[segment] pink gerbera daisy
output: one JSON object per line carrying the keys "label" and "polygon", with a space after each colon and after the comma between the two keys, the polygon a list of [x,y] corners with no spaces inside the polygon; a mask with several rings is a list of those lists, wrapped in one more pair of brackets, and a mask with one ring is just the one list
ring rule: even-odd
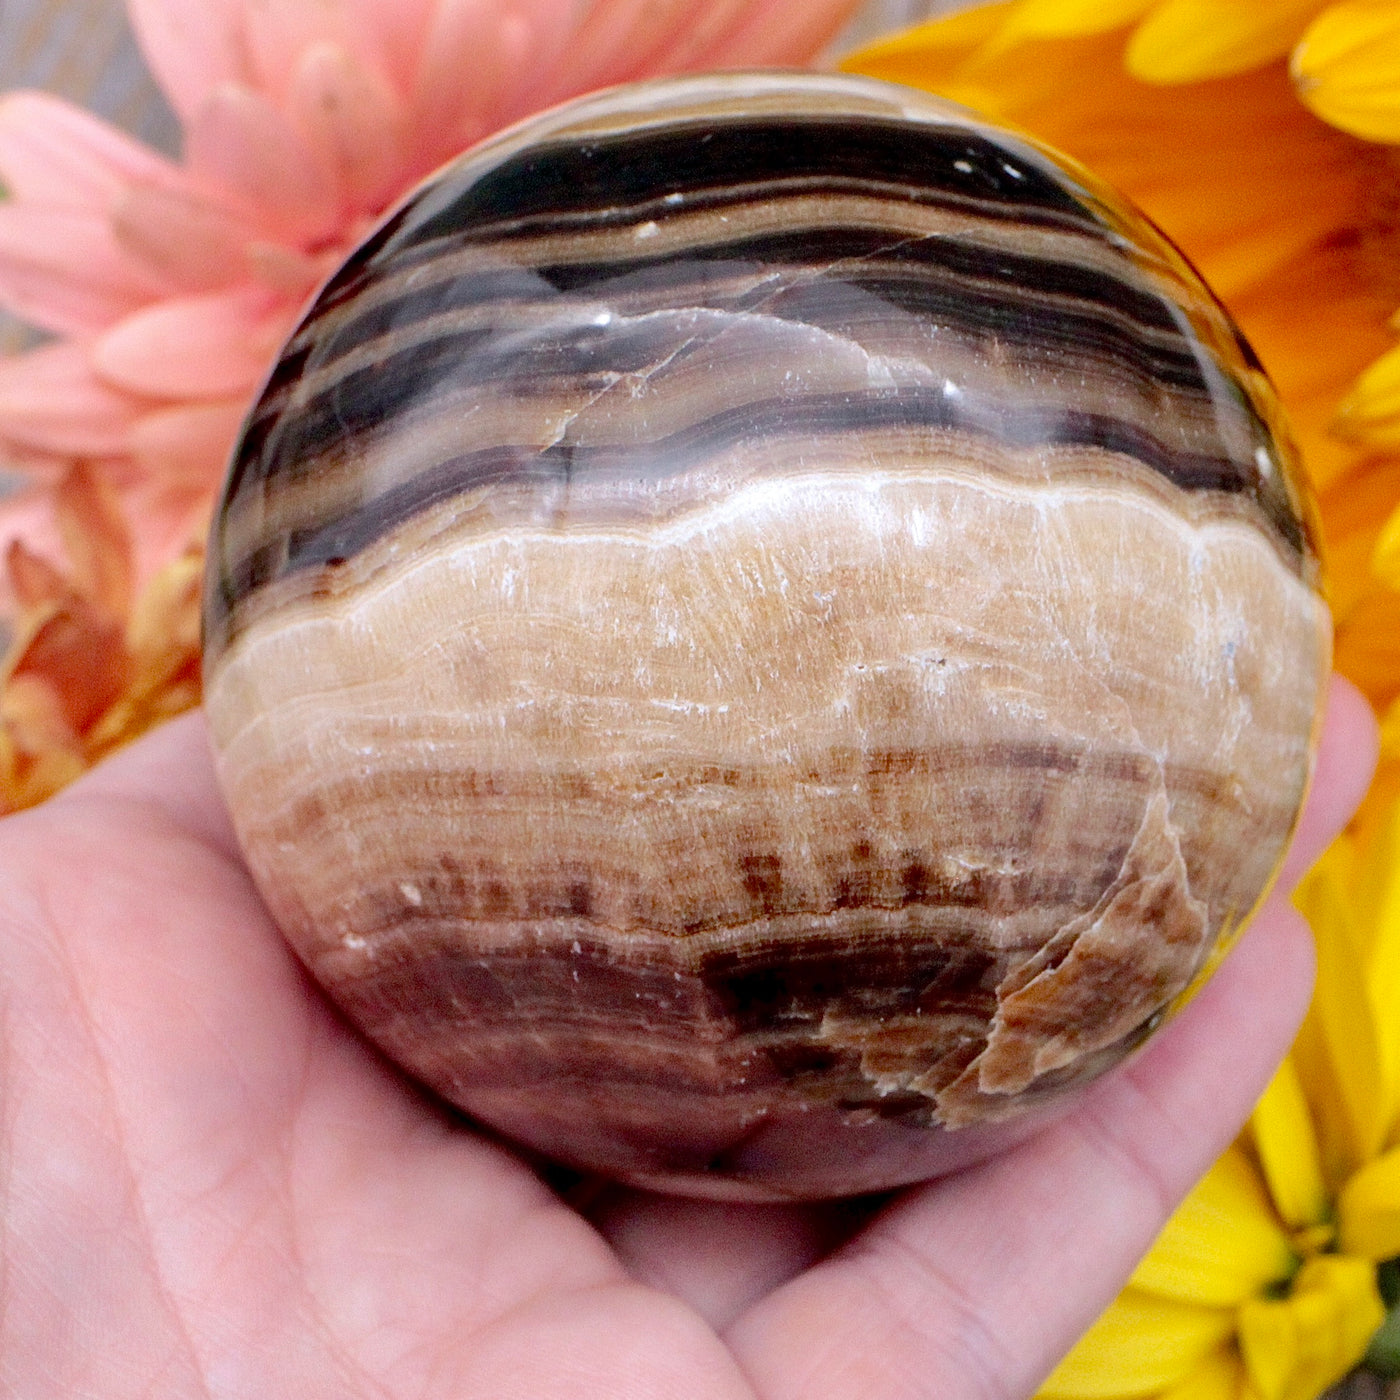
{"label": "pink gerbera daisy", "polygon": [[68,103],[31,91],[0,100],[0,175],[9,198],[0,206],[0,303],[56,339],[0,363],[0,454],[34,481],[0,513],[0,547],[19,534],[45,550],[49,491],[81,459],[117,490],[133,520],[137,579],[177,555],[207,510],[246,403],[307,295],[392,200],[441,162],[506,122],[590,88],[645,75],[716,66],[796,63],[809,59],[855,6],[848,0],[490,0],[130,0],[131,16],[145,56],[184,125],[184,160],[169,161]]}

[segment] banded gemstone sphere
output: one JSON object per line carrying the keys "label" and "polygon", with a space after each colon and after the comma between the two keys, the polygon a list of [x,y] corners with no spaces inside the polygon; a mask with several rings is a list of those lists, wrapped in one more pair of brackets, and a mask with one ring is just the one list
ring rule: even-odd
{"label": "banded gemstone sphere", "polygon": [[994,1151],[1141,1043],[1246,918],[1276,870],[1306,787],[1330,644],[1301,479],[1260,366],[1185,262],[1150,225],[1073,164],[944,102],[858,78],[764,74],[689,78],[613,90],[539,116],[469,153],[416,190],[328,283],[286,348],[246,426],[213,532],[207,598],[206,703],[229,805],[255,879],[298,954],[354,1023],[421,1082],[513,1140],[570,1164],[661,1189],[746,1198],[823,1196],[883,1188],[945,1171]]}

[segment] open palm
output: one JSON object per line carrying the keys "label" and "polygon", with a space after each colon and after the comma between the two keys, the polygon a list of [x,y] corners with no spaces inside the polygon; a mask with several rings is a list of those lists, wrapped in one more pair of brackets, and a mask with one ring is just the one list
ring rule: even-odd
{"label": "open palm", "polygon": [[[679,1202],[611,1187],[579,1192],[580,1212],[515,1155],[421,1097],[338,1019],[284,947],[238,858],[213,782],[201,720],[193,717],[168,726],[44,807],[0,824],[0,1388],[20,1397],[357,1397],[471,1400],[892,1400],[1026,1395],[1116,1289],[1176,1201],[1231,1137],[1286,1046],[1306,1001],[1311,953],[1302,924],[1276,895],[1213,982],[1144,1054],[1100,1085],[1072,1115],[993,1163],[872,1206],[753,1207]],[[1318,853],[1360,797],[1374,754],[1374,728],[1354,691],[1336,688],[1313,800],[1293,857],[1293,874]]]}

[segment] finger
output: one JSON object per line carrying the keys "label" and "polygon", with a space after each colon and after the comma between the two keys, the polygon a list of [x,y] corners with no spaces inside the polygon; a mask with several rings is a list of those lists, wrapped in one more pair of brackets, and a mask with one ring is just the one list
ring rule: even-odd
{"label": "finger", "polygon": [[1098,1086],[1078,1109],[1018,1149],[960,1176],[908,1193],[852,1243],[755,1306],[729,1330],[729,1340],[763,1400],[870,1400],[1028,1395],[1116,1292],[1178,1202],[1235,1134],[1286,1049],[1306,1006],[1312,971],[1311,940],[1300,918],[1280,900],[1272,900],[1214,979],[1141,1056]]}
{"label": "finger", "polygon": [[[366,1354],[431,1362],[436,1339],[453,1356],[469,1337],[549,1292],[636,1293],[601,1240],[503,1148],[450,1122],[350,1033],[313,989],[274,926],[240,862],[204,845],[191,830],[211,818],[212,782],[197,716],[149,736],[55,800],[0,824],[0,1003],[6,1008],[0,1094],[20,1123],[5,1164],[26,1195],[22,1263],[46,1294],[85,1297],[70,1251],[43,1247],[72,1234],[71,1217],[105,1222],[82,1262],[88,1273],[129,1280],[134,1298],[153,1277],[191,1318],[205,1317],[212,1364],[264,1357],[292,1348],[301,1364],[334,1376],[350,1342],[369,1337]],[[733,1363],[698,1322],[684,1330],[693,1351],[706,1343],[731,1376]],[[684,1312],[671,1303],[663,1311],[676,1337]],[[545,1328],[535,1320],[529,1341],[538,1352]],[[503,1327],[491,1345],[514,1345]]]}
{"label": "finger", "polygon": [[1345,826],[1362,799],[1374,773],[1379,753],[1379,730],[1368,702],[1350,682],[1339,676],[1332,677],[1325,720],[1320,738],[1313,782],[1289,852],[1279,876],[1278,888],[1288,892]]}
{"label": "finger", "polygon": [[[717,1327],[724,1327],[768,1292],[798,1275],[854,1230],[859,1206],[744,1207],[731,1204],[682,1201],[614,1189],[589,1213],[636,1279],[667,1290],[691,1303]],[[1286,890],[1337,834],[1360,799],[1371,776],[1378,747],[1377,727],[1367,703],[1349,682],[1333,678],[1311,793],[1278,888]]]}
{"label": "finger", "polygon": [[828,1205],[756,1205],[675,1199],[615,1188],[596,1205],[589,1215],[634,1279],[684,1300],[720,1331],[757,1301],[812,1265],[867,1218],[872,1208],[861,1201]]}
{"label": "finger", "polygon": [[239,858],[232,827],[216,780],[212,754],[202,712],[195,711],[168,722],[116,753],[64,792],[58,800],[112,799],[137,803],[160,812],[174,824],[227,857]]}

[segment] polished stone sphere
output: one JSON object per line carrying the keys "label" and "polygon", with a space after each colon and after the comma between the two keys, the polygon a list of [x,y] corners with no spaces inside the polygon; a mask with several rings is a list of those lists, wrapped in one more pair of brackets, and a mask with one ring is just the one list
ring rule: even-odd
{"label": "polished stone sphere", "polygon": [[687,78],[612,90],[541,115],[466,154],[411,194],[325,286],[286,347],[246,425],[213,530],[206,609],[207,708],[226,796],[253,875],[292,946],[350,1020],[423,1084],[515,1142],[569,1164],[661,1190],[752,1199],[835,1195],[889,1187],[956,1168],[1008,1144],[1136,1047],[1187,992],[1263,895],[1289,838],[1308,780],[1330,645],[1303,482],[1260,365],[1188,265],[1147,222],[1073,163],[943,102],[864,79],[777,73]]}

